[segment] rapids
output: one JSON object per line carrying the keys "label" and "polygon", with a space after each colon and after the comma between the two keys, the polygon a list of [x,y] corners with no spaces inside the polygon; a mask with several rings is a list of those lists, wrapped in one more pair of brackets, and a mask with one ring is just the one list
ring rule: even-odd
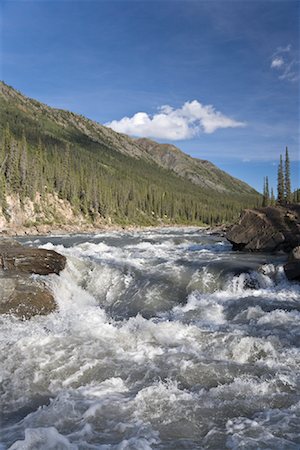
{"label": "rapids", "polygon": [[60,274],[44,278],[53,291],[59,307],[58,312],[24,321],[8,316],[0,316],[0,346],[1,450],[69,450],[232,449],[300,449],[300,285],[286,281],[282,268],[283,256],[275,256],[234,253],[224,238],[195,228],[166,228],[133,232],[108,232],[97,235],[86,235],[21,238],[22,243],[54,249],[67,256],[67,268]]}

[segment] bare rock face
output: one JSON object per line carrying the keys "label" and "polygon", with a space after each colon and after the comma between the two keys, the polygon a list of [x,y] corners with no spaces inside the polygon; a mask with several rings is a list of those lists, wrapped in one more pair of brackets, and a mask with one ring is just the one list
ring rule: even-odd
{"label": "bare rock face", "polygon": [[270,252],[282,250],[289,251],[300,244],[300,205],[290,205],[287,207],[270,207],[255,209],[249,209],[244,211],[238,223],[232,226],[230,230],[226,233],[226,237],[232,244],[234,250],[261,251]]}
{"label": "bare rock face", "polygon": [[284,265],[284,269],[286,276],[289,280],[295,280],[300,281],[300,246],[297,246],[291,251],[289,255],[288,262]]}
{"label": "bare rock face", "polygon": [[12,314],[23,319],[27,319],[37,314],[42,315],[48,314],[56,309],[56,304],[53,296],[42,280],[34,279],[29,275],[33,274],[46,275],[53,273],[58,274],[66,266],[66,258],[54,251],[50,250],[30,248],[23,246],[13,239],[4,238],[0,240],[0,314]]}

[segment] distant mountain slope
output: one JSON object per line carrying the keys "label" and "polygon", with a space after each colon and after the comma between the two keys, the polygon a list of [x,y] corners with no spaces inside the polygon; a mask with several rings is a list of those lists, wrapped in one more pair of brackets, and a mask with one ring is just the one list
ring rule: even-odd
{"label": "distant mountain slope", "polygon": [[84,137],[94,142],[111,148],[129,156],[153,161],[163,167],[170,170],[200,186],[221,192],[229,192],[251,194],[257,193],[252,187],[221,170],[209,161],[192,158],[173,145],[167,144],[160,144],[147,138],[135,139],[119,133],[84,117],[65,110],[55,109],[37,101],[26,97],[11,87],[1,83],[0,87],[1,97],[11,105],[15,105],[18,109],[27,115],[27,120],[33,123],[38,121],[41,131],[65,139],[79,141]]}
{"label": "distant mountain slope", "polygon": [[195,184],[204,187],[221,192],[236,192],[248,194],[254,193],[254,189],[245,183],[231,176],[218,168],[213,164],[206,160],[202,160],[194,158],[186,154],[174,145],[166,144],[160,144],[147,138],[141,138],[136,140],[137,145],[141,148],[156,162],[163,167],[171,170]]}
{"label": "distant mountain slope", "polygon": [[28,98],[4,83],[0,83],[0,135],[2,142],[0,153],[3,170],[0,174],[0,200],[5,211],[5,195],[10,194],[30,197],[33,201],[37,191],[44,199],[49,193],[69,202],[71,208],[93,221],[104,221],[129,224],[182,223],[217,223],[234,219],[243,207],[257,205],[260,200],[259,194],[248,185],[232,177],[207,161],[195,159],[185,154],[173,145],[160,144],[147,139],[134,139],[105,127],[82,116],[63,110],[52,108],[35,100]]}
{"label": "distant mountain slope", "polygon": [[25,96],[18,91],[2,82],[0,82],[0,90],[1,102],[7,102],[2,111],[1,121],[5,121],[5,113],[9,122],[11,121],[9,113],[16,114],[15,108],[17,108],[18,112],[23,115],[22,123],[24,120],[25,113],[27,125],[39,126],[40,131],[56,138],[60,138],[73,141],[80,141],[83,137],[89,139],[93,142],[112,147],[116,150],[132,157],[145,157],[144,153],[130,137],[115,132],[109,128],[103,126],[81,115],[75,114],[66,110],[52,108],[40,102]]}

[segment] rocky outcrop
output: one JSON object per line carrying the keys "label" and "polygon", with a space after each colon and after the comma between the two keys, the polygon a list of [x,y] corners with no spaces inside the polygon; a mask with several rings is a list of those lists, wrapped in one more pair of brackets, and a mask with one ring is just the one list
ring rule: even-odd
{"label": "rocky outcrop", "polygon": [[33,273],[41,275],[47,275],[51,273],[59,274],[60,271],[64,269],[66,262],[66,258],[56,252],[51,250],[30,248],[26,247],[14,247],[7,249],[2,249],[0,245],[0,265],[3,270],[14,271],[29,273]]}
{"label": "rocky outcrop", "polygon": [[271,252],[282,250],[288,252],[300,244],[300,205],[290,205],[287,207],[270,207],[254,209],[248,209],[243,212],[238,223],[232,226],[230,230],[226,233],[226,237],[232,244],[234,250],[260,251]]}
{"label": "rocky outcrop", "polygon": [[87,230],[91,230],[95,227],[103,225],[100,217],[96,218],[92,225],[81,213],[74,210],[68,200],[59,198],[57,194],[47,193],[42,196],[37,192],[33,200],[29,198],[21,199],[19,194],[11,194],[6,196],[6,204],[5,215],[0,208],[0,236],[12,236],[46,234],[52,234],[55,229],[60,231],[65,229],[73,232]]}
{"label": "rocky outcrop", "polygon": [[289,255],[288,262],[284,265],[284,269],[286,276],[289,280],[293,280],[300,281],[300,246],[297,246],[291,251]]}
{"label": "rocky outcrop", "polygon": [[5,238],[0,240],[0,314],[13,314],[20,318],[27,319],[38,314],[48,314],[56,309],[56,304],[52,294],[41,279],[33,279],[30,274],[46,275],[53,273],[58,274],[66,266],[66,258],[55,251],[25,247],[12,239]]}

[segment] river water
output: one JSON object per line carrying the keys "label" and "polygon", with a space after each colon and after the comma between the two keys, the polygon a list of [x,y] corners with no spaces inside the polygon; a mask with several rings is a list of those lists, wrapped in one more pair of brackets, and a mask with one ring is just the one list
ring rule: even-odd
{"label": "river water", "polygon": [[97,235],[60,236],[22,239],[25,244],[57,250],[67,256],[67,266],[60,276],[52,275],[45,278],[55,295],[60,310],[47,316],[24,321],[6,316],[0,317],[1,375],[1,449],[20,450],[78,450],[95,449],[108,450],[253,449],[300,449],[300,286],[287,281],[282,269],[283,257],[234,253],[224,238],[195,228],[165,228],[135,232],[109,232]]}

